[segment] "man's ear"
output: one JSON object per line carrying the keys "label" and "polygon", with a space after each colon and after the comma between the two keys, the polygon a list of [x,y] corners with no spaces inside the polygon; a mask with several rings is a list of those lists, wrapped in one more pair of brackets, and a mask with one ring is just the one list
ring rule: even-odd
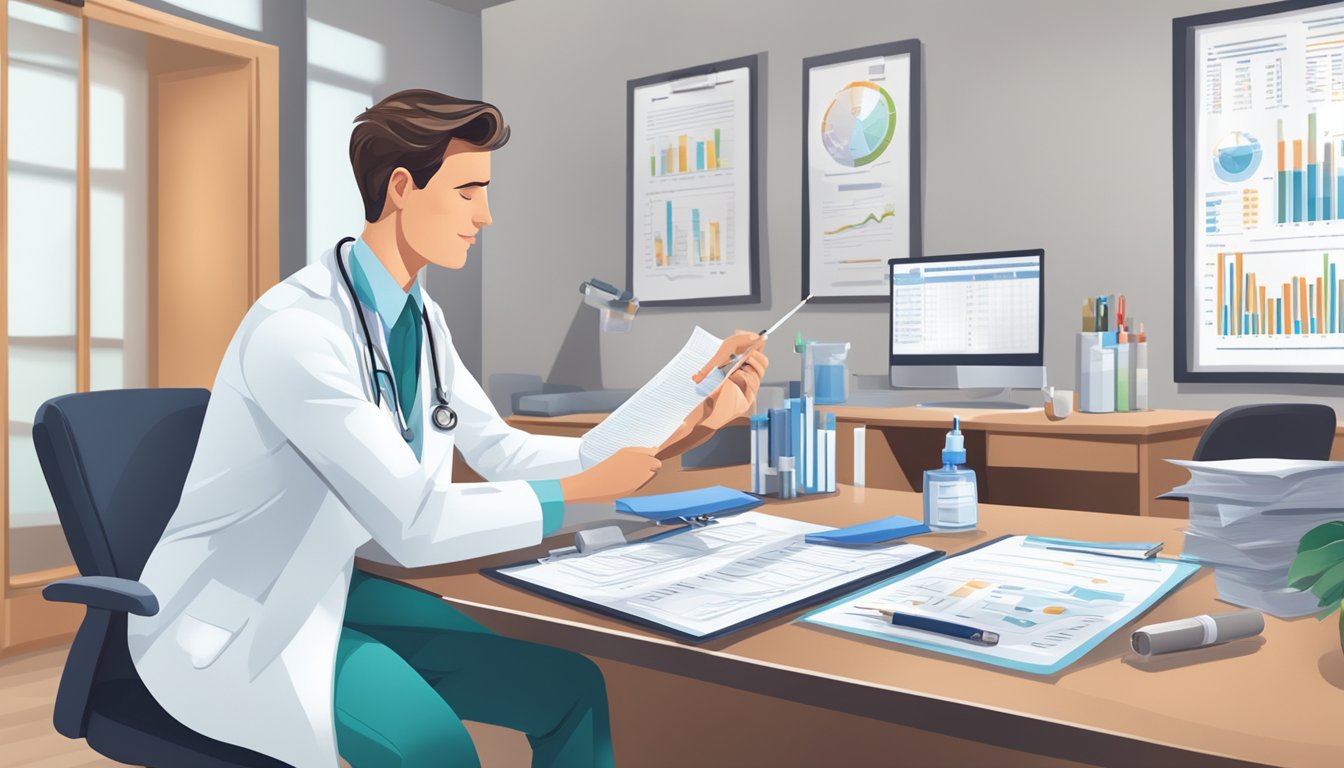
{"label": "man's ear", "polygon": [[401,210],[404,206],[405,197],[412,190],[416,189],[414,181],[408,170],[403,167],[397,167],[390,176],[386,195],[384,214],[391,210]]}

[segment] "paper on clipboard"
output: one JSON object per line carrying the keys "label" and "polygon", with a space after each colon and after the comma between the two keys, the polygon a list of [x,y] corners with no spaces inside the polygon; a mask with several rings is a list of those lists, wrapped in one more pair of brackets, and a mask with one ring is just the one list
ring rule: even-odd
{"label": "paper on clipboard", "polygon": [[723,341],[697,325],[684,346],[671,361],[631,397],[581,439],[580,457],[584,466],[589,467],[607,458],[622,448],[631,446],[654,447],[662,445],[680,426],[685,418],[704,400],[692,378],[713,356]]}
{"label": "paper on clipboard", "polygon": [[[1063,552],[1029,546],[1024,536],[1011,536],[937,562],[925,568],[888,581],[824,607],[804,617],[809,623],[1037,674],[1051,674],[1068,666],[1160,599],[1199,569],[1195,564],[1158,558],[1133,560],[1076,552]],[[943,620],[999,633],[999,643],[992,647],[977,646],[963,640],[892,624],[873,611],[857,609],[859,604],[884,604],[899,612]]]}

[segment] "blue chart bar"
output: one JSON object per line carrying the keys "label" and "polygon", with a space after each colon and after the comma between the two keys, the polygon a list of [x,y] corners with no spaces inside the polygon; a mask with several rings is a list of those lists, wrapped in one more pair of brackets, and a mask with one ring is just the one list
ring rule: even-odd
{"label": "blue chart bar", "polygon": [[673,210],[672,203],[669,199],[666,203],[666,251],[671,262],[671,257],[674,252],[674,242],[672,237],[673,231]]}
{"label": "blue chart bar", "polygon": [[1223,335],[1230,335],[1229,320],[1229,316],[1230,308],[1226,304],[1223,308],[1223,318],[1222,322],[1223,326]]}
{"label": "blue chart bar", "polygon": [[1323,196],[1322,203],[1322,219],[1329,220],[1334,219],[1334,210],[1332,202],[1332,190],[1335,174],[1332,143],[1328,142],[1325,145],[1325,158],[1324,177],[1322,187]]}
{"label": "blue chart bar", "polygon": [[[1287,172],[1281,169],[1278,174],[1278,190],[1277,222],[1281,224],[1286,223],[1287,219]],[[1341,195],[1344,195],[1344,178],[1342,178],[1340,184]]]}
{"label": "blue chart bar", "polygon": [[1330,291],[1329,310],[1329,323],[1328,328],[1333,329],[1339,329],[1339,324],[1337,318],[1337,305],[1338,301],[1337,290],[1336,266],[1331,262],[1329,272],[1329,287]]}
{"label": "blue chart bar", "polygon": [[1313,221],[1317,220],[1318,203],[1317,193],[1318,185],[1318,169],[1316,163],[1309,163],[1307,170],[1307,186],[1308,194],[1307,207],[1308,221]]}
{"label": "blue chart bar", "polygon": [[702,171],[705,170],[705,145],[703,141],[698,141],[696,147],[696,166],[698,171]]}
{"label": "blue chart bar", "polygon": [[699,209],[695,207],[692,211],[692,229],[694,238],[695,258],[697,262],[703,260],[703,255],[701,247],[701,237]]}
{"label": "blue chart bar", "polygon": [[1295,169],[1292,172],[1292,219],[1295,223],[1303,221],[1303,216],[1304,208],[1303,201],[1304,193],[1303,186],[1304,180],[1302,171]]}

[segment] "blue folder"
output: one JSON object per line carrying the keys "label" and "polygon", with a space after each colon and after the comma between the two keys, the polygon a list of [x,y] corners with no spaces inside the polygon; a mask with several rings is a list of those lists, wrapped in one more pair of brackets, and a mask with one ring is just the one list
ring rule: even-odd
{"label": "blue folder", "polygon": [[615,504],[616,511],[635,515],[659,522],[698,517],[704,515],[714,516],[732,514],[749,510],[762,504],[761,498],[744,492],[722,486],[710,487],[680,492],[618,499]]}
{"label": "blue folder", "polygon": [[825,544],[872,544],[930,532],[929,528],[921,521],[901,516],[891,517],[834,530],[806,535],[805,539],[808,543]]}

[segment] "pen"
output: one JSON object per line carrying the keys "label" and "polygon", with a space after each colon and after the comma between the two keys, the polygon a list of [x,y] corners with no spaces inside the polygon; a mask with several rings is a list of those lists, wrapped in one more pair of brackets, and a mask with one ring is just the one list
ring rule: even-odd
{"label": "pen", "polygon": [[965,640],[988,646],[998,645],[1000,637],[998,633],[969,626],[927,617],[896,612],[889,608],[872,605],[855,605],[859,609],[876,611],[889,620],[894,625],[925,631]]}
{"label": "pen", "polygon": [[786,321],[806,304],[813,296],[809,294],[781,318],[768,328],[759,332],[760,340],[744,353],[734,357],[718,368],[723,374],[724,378],[733,373],[749,354],[762,346],[769,335],[777,330]]}

